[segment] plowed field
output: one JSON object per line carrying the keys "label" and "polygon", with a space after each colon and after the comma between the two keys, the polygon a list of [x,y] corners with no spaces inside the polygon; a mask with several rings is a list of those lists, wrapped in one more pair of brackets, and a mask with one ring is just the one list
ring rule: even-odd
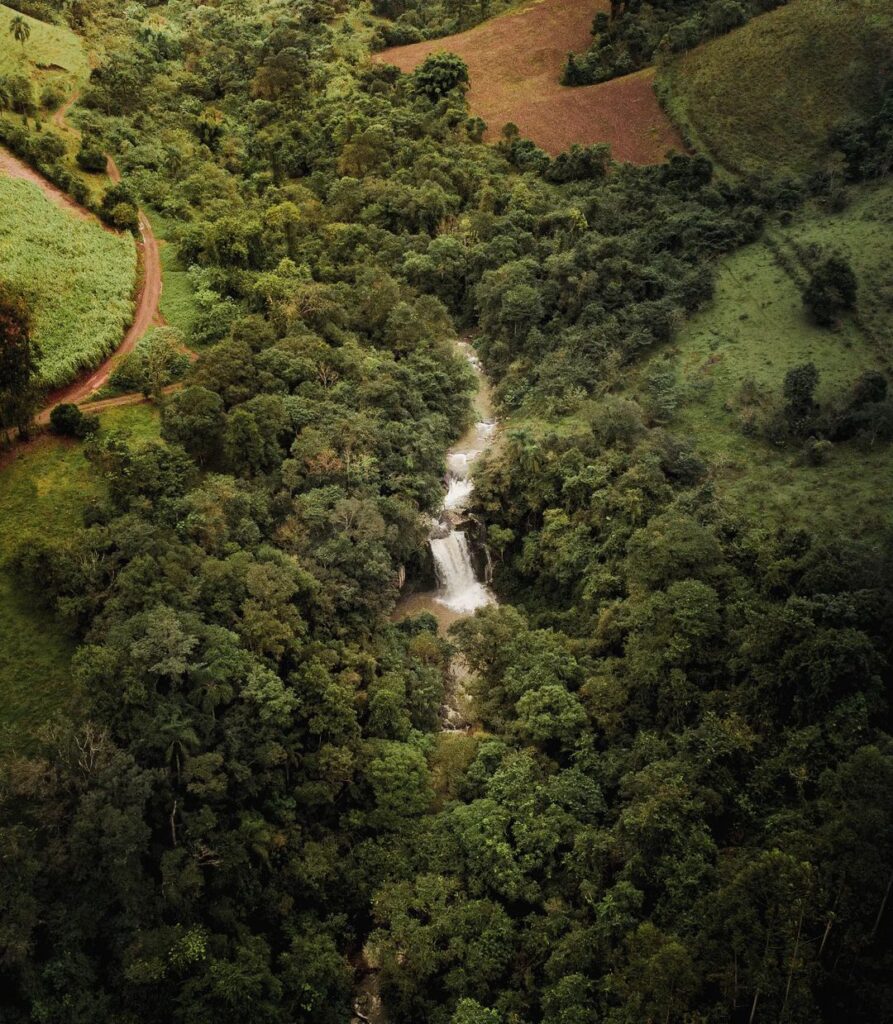
{"label": "plowed field", "polygon": [[471,110],[488,124],[488,139],[496,138],[506,122],[515,122],[523,134],[553,155],[576,143],[608,142],[616,160],[644,163],[660,162],[669,148],[683,149],[681,140],[656,100],[652,85],[652,69],[599,85],[568,89],[559,82],[568,51],[585,51],[591,39],[590,28],[595,13],[610,6],[603,0],[539,0],[519,11],[502,16],[462,33],[440,39],[384,50],[373,58],[378,61],[393,64],[408,73],[431,53],[446,50],[460,55],[469,67],[470,87],[468,97]]}

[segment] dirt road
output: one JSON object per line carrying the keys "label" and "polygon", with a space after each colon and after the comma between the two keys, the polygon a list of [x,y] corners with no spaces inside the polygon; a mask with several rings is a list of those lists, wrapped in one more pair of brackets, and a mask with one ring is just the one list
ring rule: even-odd
{"label": "dirt road", "polygon": [[[159,244],[145,215],[141,212],[139,217],[141,240],[138,244],[141,274],[135,301],[134,318],[118,349],[95,369],[71,384],[52,393],[47,397],[46,405],[37,418],[37,423],[46,423],[53,406],[62,403],[79,403],[106,383],[116,363],[135,348],[137,343],[151,325],[164,323],[159,311],[163,283]],[[0,148],[0,175],[15,179],[25,180],[37,185],[49,200],[83,218],[94,219],[93,215],[33,169],[5,149]],[[116,183],[122,179],[114,160],[108,159],[108,176]]]}
{"label": "dirt road", "polygon": [[4,148],[0,146],[0,176],[10,179],[27,181],[38,186],[47,198],[56,205],[84,219],[95,219],[92,213],[42,176],[35,170]]}
{"label": "dirt road", "polygon": [[[159,244],[145,215],[140,211],[139,218],[141,240],[138,244],[140,255],[140,278],[135,305],[134,318],[118,349],[95,369],[75,382],[48,395],[45,407],[36,418],[38,423],[48,422],[51,409],[59,403],[81,403],[105,384],[118,361],[131,352],[151,325],[164,323],[159,311],[163,280]],[[107,172],[112,182],[120,182],[121,175],[114,161],[109,157]]]}

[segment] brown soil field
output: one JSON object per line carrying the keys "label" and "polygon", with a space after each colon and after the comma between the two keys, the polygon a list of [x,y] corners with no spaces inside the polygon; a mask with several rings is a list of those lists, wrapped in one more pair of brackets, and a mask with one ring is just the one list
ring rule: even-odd
{"label": "brown soil field", "polygon": [[411,71],[432,53],[446,50],[458,54],[469,66],[470,87],[467,95],[472,112],[488,123],[487,139],[498,138],[504,123],[515,122],[523,134],[554,156],[574,144],[609,143],[615,160],[643,163],[661,163],[668,149],[684,150],[683,142],[659,105],[652,86],[654,72],[650,69],[599,85],[571,88],[559,84],[567,52],[585,50],[591,41],[590,28],[596,11],[610,9],[607,0],[536,0],[530,5],[450,37],[383,50],[372,58],[378,62],[394,64],[405,72]]}

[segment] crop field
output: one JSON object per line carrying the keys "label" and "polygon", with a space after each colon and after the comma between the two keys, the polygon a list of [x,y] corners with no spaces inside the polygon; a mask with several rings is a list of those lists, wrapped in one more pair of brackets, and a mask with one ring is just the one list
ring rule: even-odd
{"label": "crop field", "polygon": [[137,252],[132,237],[108,232],[96,222],[81,219],[47,201],[37,187],[27,182],[0,179],[0,264],[7,282],[24,292],[32,310],[34,335],[42,350],[41,375],[47,387],[61,387],[82,372],[93,367],[118,346],[132,317]]}
{"label": "crop field", "polygon": [[[678,371],[684,401],[668,429],[696,440],[697,449],[716,466],[715,485],[719,495],[773,527],[790,522],[815,526],[821,523],[857,534],[893,527],[893,449],[888,444],[864,449],[853,443],[835,446],[827,465],[805,466],[793,447],[777,448],[767,441],[746,435],[738,423],[734,405],[744,383],[750,381],[771,401],[780,402],[784,374],[793,366],[812,361],[821,374],[816,398],[824,405],[845,394],[862,371],[881,368],[889,375],[889,352],[879,342],[893,334],[893,297],[889,292],[893,259],[893,234],[878,216],[893,206],[893,187],[887,184],[862,190],[850,208],[839,214],[808,214],[783,233],[774,231],[772,245],[760,242],[731,255],[722,265],[713,302],[686,325],[670,353],[656,353],[654,360],[670,356]],[[793,242],[817,242],[844,254],[852,262],[860,283],[860,322],[870,317],[870,331],[849,318],[835,331],[814,326],[804,313],[799,286],[777,262],[775,252]],[[887,281],[886,301],[876,290],[881,281]]]}
{"label": "crop field", "polygon": [[643,163],[660,163],[669,149],[683,149],[682,141],[658,103],[653,88],[652,69],[599,85],[571,88],[559,84],[567,52],[586,50],[591,40],[590,30],[595,11],[609,9],[606,0],[540,0],[516,12],[508,13],[455,36],[388,49],[374,56],[374,60],[395,65],[409,73],[431,53],[445,50],[459,54],[468,65],[470,81],[468,97],[471,110],[488,124],[487,139],[497,138],[505,123],[514,122],[523,134],[553,155],[574,144],[610,143],[615,160]]}
{"label": "crop field", "polygon": [[695,49],[662,73],[659,88],[667,90],[672,115],[698,143],[728,169],[745,172],[770,167],[776,172],[802,173],[826,162],[831,155],[827,143],[831,127],[863,111],[877,99],[884,65],[893,49],[893,5],[887,0],[794,0],[787,5],[752,20],[744,27]]}
{"label": "crop field", "polygon": [[[54,713],[73,708],[77,693],[68,667],[74,645],[50,613],[36,610],[19,591],[5,564],[18,547],[33,537],[66,538],[81,521],[82,510],[91,497],[101,494],[101,484],[83,454],[82,445],[44,436],[16,450],[13,459],[0,464],[0,637],[0,750],[26,732],[50,720]],[[157,411],[150,405],[108,409],[100,418],[104,429],[121,428],[137,439],[157,436]]]}

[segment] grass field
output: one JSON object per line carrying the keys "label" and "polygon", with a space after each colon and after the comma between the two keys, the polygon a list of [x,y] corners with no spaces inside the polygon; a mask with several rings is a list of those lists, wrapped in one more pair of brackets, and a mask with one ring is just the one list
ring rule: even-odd
{"label": "grass field", "polygon": [[160,305],[160,312],[167,325],[175,329],[185,343],[189,343],[193,325],[198,314],[198,307],[187,270],[178,257],[175,246],[170,240],[173,228],[172,222],[155,211],[151,211],[150,218],[153,229],[160,243],[163,278],[163,288]]}
{"label": "grass field", "polygon": [[42,348],[41,373],[46,385],[56,388],[74,379],[80,371],[92,368],[117,347],[131,319],[136,268],[136,251],[132,237],[110,233],[94,222],[80,219],[50,203],[35,186],[27,182],[0,179],[0,263],[5,280],[25,293],[32,310],[34,335]]}
{"label": "grass field", "polygon": [[80,38],[68,29],[39,21],[22,14],[30,29],[30,35],[24,46],[14,41],[10,33],[10,21],[19,13],[0,3],[0,74],[24,74],[40,87],[52,82],[68,85],[70,89],[87,78],[90,69],[86,53]]}
{"label": "grass field", "polygon": [[[694,438],[697,449],[715,465],[717,494],[772,526],[788,523],[836,528],[845,525],[851,535],[893,526],[893,446],[883,444],[869,451],[852,443],[836,446],[827,465],[815,467],[802,464],[795,448],[778,448],[763,439],[745,436],[739,425],[734,403],[744,381],[751,380],[770,398],[779,400],[784,374],[791,367],[811,360],[821,373],[817,396],[824,403],[847,391],[857,376],[865,369],[890,370],[887,352],[877,342],[893,334],[893,302],[890,269],[893,264],[893,232],[877,216],[893,208],[893,182],[861,190],[853,204],[841,214],[811,213],[787,229],[774,229],[770,242],[751,245],[723,261],[713,302],[686,325],[669,355],[677,367],[685,399],[670,426],[673,432]],[[878,337],[850,319],[836,332],[814,326],[805,316],[799,286],[777,261],[776,252],[795,243],[819,242],[849,255],[860,279],[862,317],[870,318]],[[874,291],[873,283],[887,281],[886,301]],[[656,353],[655,361],[669,354]]]}
{"label": "grass field", "polygon": [[878,100],[883,75],[879,73],[893,51],[893,4],[888,0],[795,0],[750,22],[743,27],[697,48],[660,73],[659,88],[667,92],[670,114],[695,142],[728,169],[743,172],[767,168],[777,172],[801,173],[827,163],[831,157],[827,142],[829,130],[840,121],[870,111]]}
{"label": "grass field", "polygon": [[[55,713],[74,708],[77,696],[68,666],[74,645],[49,613],[34,611],[18,591],[4,563],[21,544],[27,544],[31,537],[66,539],[81,521],[81,513],[88,499],[100,493],[102,485],[84,457],[82,445],[44,436],[17,450],[14,460],[0,468],[0,637],[0,750],[41,725]],[[101,415],[103,429],[127,429],[136,439],[157,436],[157,411],[150,405],[110,409]]]}
{"label": "grass field", "polygon": [[602,142],[610,144],[615,159],[639,163],[660,163],[669,148],[683,149],[681,140],[658,103],[652,86],[653,72],[648,70],[600,85],[577,88],[562,87],[559,81],[568,52],[586,50],[591,42],[591,24],[596,11],[610,9],[606,0],[538,0],[515,12],[508,13],[454,36],[384,50],[373,58],[410,72],[432,52],[447,50],[460,55],[469,66],[469,106],[488,126],[487,138],[497,138],[506,122],[516,123],[523,134],[554,155],[575,143],[588,144]]}

